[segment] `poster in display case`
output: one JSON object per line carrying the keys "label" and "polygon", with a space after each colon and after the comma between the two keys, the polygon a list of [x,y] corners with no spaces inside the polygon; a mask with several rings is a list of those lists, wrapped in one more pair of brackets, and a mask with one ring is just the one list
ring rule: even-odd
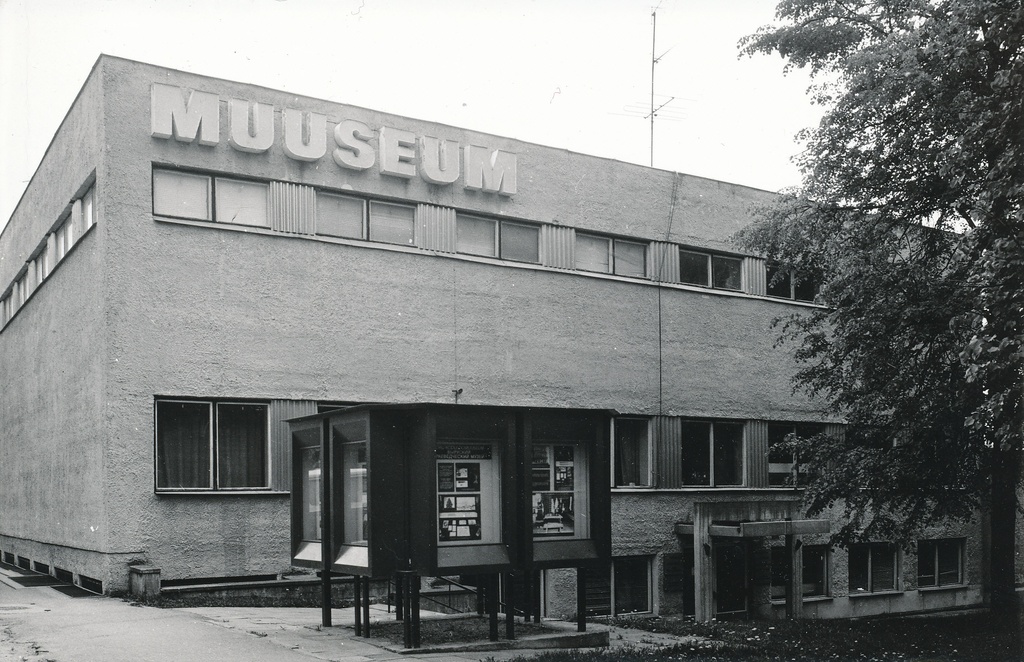
{"label": "poster in display case", "polygon": [[482,537],[482,526],[485,515],[482,506],[482,476],[491,476],[492,451],[490,445],[453,445],[439,447],[437,451],[438,542],[480,541]]}

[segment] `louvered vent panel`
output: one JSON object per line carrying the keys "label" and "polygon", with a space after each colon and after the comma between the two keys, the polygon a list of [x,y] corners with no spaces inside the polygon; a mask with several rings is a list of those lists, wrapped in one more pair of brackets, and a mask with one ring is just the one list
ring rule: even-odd
{"label": "louvered vent panel", "polygon": [[315,216],[316,198],[315,191],[312,187],[281,182],[270,182],[270,216],[271,228],[275,231],[303,234],[315,234]]}
{"label": "louvered vent panel", "polygon": [[746,257],[743,262],[745,273],[746,292],[753,295],[766,295],[766,262],[763,258]]}
{"label": "louvered vent panel", "polygon": [[651,280],[662,282],[679,282],[680,276],[679,249],[677,245],[653,240],[650,245],[651,263]]}
{"label": "louvered vent panel", "polygon": [[424,249],[450,253],[456,251],[456,217],[455,210],[451,208],[425,204],[418,204],[416,211],[416,221],[418,226],[417,237],[417,245]]}
{"label": "louvered vent panel", "polygon": [[575,230],[571,228],[551,225],[542,225],[540,243],[541,263],[546,266],[568,269],[575,268],[574,248],[575,242]]}

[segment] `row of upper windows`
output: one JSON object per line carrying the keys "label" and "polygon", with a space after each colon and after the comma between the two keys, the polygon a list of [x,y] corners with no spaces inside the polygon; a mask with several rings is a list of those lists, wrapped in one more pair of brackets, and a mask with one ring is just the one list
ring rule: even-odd
{"label": "row of upper windows", "polygon": [[[164,217],[249,226],[306,234],[361,240],[414,247],[424,247],[417,237],[417,206],[373,200],[277,182],[267,183],[159,168],[153,168],[153,214]],[[542,224],[454,213],[454,252],[526,263],[542,264]],[[650,242],[572,230],[571,263],[559,265],[582,271],[640,278],[654,277]],[[744,290],[743,258],[678,246],[679,277],[654,279],[738,292]],[[791,274],[777,274],[775,269],[768,270],[766,295],[803,301],[814,301],[815,287],[806,280],[795,284]],[[295,208],[284,212],[275,209],[272,190],[274,185],[290,186],[308,191],[308,197],[301,192],[285,203]],[[275,216],[290,215],[300,219],[294,222],[275,222]]]}
{"label": "row of upper windows", "polygon": [[[745,433],[746,424],[739,421],[681,419],[677,438],[662,446],[678,447],[678,451],[658,458],[661,463],[679,463],[678,472],[665,470],[661,481],[656,481],[654,473],[654,435],[646,418],[617,418],[614,425],[612,487],[651,487],[660,482],[660,486],[699,487],[739,487],[744,485]],[[768,487],[797,487],[804,481],[800,465],[789,444],[794,437],[810,438],[825,431],[824,425],[780,423],[766,424],[768,463]]]}
{"label": "row of upper windows", "polygon": [[90,187],[81,197],[73,201],[67,215],[61,219],[56,228],[45,236],[34,251],[25,266],[0,298],[0,328],[5,327],[39,286],[45,281],[78,241],[95,223],[95,210],[94,187]]}

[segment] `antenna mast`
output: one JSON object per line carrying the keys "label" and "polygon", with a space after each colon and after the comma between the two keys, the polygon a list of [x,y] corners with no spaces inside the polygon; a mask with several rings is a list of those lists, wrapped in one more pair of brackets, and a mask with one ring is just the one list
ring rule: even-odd
{"label": "antenna mast", "polygon": [[650,166],[653,167],[654,149],[654,133],[655,111],[654,105],[655,83],[655,66],[657,62],[656,51],[656,14],[658,7],[655,7],[652,11],[652,55],[651,78],[650,115]]}

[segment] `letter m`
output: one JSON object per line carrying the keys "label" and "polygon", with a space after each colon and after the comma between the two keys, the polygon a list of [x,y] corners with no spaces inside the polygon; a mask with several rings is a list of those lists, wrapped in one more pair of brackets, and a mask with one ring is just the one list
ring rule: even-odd
{"label": "letter m", "polygon": [[516,175],[517,157],[515,153],[498,150],[489,153],[486,148],[467,144],[464,148],[464,157],[465,187],[469,189],[495,192],[508,197],[517,193],[517,180]]}
{"label": "letter m", "polygon": [[178,141],[189,143],[195,140],[198,134],[198,142],[202,145],[217,145],[219,141],[219,97],[215,94],[191,90],[186,104],[183,88],[155,83],[151,87],[151,136],[166,139],[173,137]]}

